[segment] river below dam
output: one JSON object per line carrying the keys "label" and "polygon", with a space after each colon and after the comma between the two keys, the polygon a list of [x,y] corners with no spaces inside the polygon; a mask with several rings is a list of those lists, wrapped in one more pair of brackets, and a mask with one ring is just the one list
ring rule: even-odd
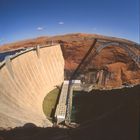
{"label": "river below dam", "polygon": [[[101,120],[105,118],[110,118],[110,116],[114,115],[113,117],[114,121],[117,120],[121,127],[121,123],[125,121],[129,118],[131,118],[132,122],[139,124],[140,101],[140,86],[134,86],[136,87],[119,89],[111,90],[94,90],[88,93],[89,92],[79,91],[74,91],[73,94],[72,108],[71,117],[71,122],[74,122],[80,124],[84,123],[90,120],[95,120],[93,121]],[[119,117],[119,121],[118,119]]]}

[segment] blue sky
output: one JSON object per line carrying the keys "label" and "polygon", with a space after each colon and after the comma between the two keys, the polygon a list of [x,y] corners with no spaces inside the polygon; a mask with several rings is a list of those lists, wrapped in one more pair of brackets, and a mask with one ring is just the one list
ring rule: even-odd
{"label": "blue sky", "polygon": [[139,13],[140,11],[140,7],[139,0],[0,0],[0,45],[21,40],[32,38],[40,36],[49,35],[65,34],[69,33],[78,32],[90,33],[101,34],[109,36],[112,36],[129,39],[140,43],[139,36],[139,21],[140,17]]}

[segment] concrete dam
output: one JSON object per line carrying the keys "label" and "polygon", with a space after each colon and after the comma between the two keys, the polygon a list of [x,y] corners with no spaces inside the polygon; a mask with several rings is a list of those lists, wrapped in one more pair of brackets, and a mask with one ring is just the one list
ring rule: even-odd
{"label": "concrete dam", "polygon": [[52,46],[48,46],[32,48],[29,48],[16,53],[10,57],[5,57],[0,64],[0,127],[4,128],[8,128],[8,127],[12,128],[24,125],[28,123],[32,123],[41,127],[50,126],[53,124],[48,120],[47,120],[42,108],[42,105],[45,95],[55,88],[55,86],[61,85],[64,80],[64,61],[60,45],[54,45]]}

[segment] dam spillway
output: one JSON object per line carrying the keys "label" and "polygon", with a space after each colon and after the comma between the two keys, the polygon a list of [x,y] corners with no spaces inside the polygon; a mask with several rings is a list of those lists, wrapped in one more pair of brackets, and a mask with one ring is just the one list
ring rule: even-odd
{"label": "dam spillway", "polygon": [[26,52],[19,54],[15,57],[10,60],[11,59],[3,60],[6,62],[1,63],[0,72],[0,127],[5,128],[11,127],[12,128],[20,126],[22,126],[28,123],[32,123],[38,126],[50,126],[52,125],[50,121],[46,119],[45,115],[43,112],[42,106],[44,98],[46,95],[48,93],[56,87],[54,86],[61,85],[64,79],[64,61],[60,45],[58,45],[60,44],[49,47],[44,47],[40,48],[32,49]]}

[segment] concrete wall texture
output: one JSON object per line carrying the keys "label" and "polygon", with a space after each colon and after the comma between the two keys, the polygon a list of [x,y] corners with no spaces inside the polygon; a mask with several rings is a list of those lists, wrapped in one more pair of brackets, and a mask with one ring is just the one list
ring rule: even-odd
{"label": "concrete wall texture", "polygon": [[11,60],[11,65],[12,71],[11,73],[6,65],[4,65],[0,70],[0,127],[6,128],[9,127],[14,127],[21,126],[27,123],[32,123],[38,126],[47,126],[51,125],[50,121],[46,119],[46,118],[43,112],[42,106],[44,98],[48,92],[55,88],[56,85],[61,85],[64,79],[64,61],[60,45],[54,45],[56,46],[40,48],[39,52],[39,56],[38,58],[37,52],[32,50],[32,51],[25,53]]}

